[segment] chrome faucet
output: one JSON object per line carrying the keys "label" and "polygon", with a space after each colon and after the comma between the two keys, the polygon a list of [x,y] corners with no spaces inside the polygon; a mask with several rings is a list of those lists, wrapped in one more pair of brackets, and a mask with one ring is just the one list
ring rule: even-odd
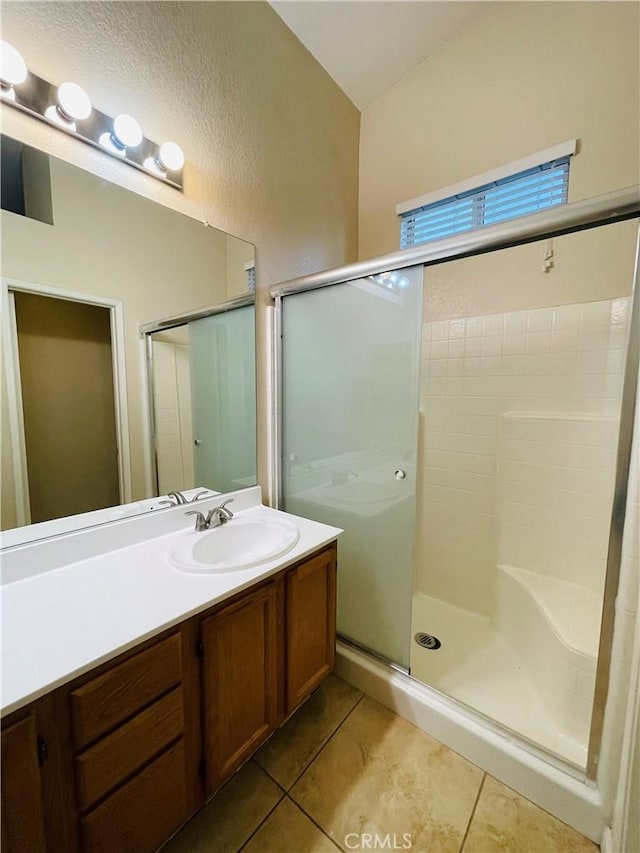
{"label": "chrome faucet", "polygon": [[213,529],[225,523],[233,517],[233,513],[226,506],[234,500],[229,499],[217,507],[212,508],[206,515],[198,511],[188,511],[185,515],[196,515],[195,531],[202,532],[206,530]]}
{"label": "chrome faucet", "polygon": [[188,503],[187,499],[181,492],[177,491],[172,491],[167,494],[168,500],[163,500],[159,501],[159,505],[173,506],[184,505]]}
{"label": "chrome faucet", "polygon": [[185,501],[188,503],[195,503],[200,499],[210,495],[210,491],[206,489],[198,492],[191,498]]}
{"label": "chrome faucet", "polygon": [[209,518],[204,516],[201,512],[197,511],[190,511],[184,514],[187,515],[193,515],[197,516],[195,526],[195,530],[198,532],[202,532],[209,529],[210,522]]}
{"label": "chrome faucet", "polygon": [[183,505],[196,502],[200,499],[210,494],[207,489],[197,492],[192,498],[188,499],[181,491],[173,491],[168,493],[167,496],[168,500],[163,500],[158,503],[162,505],[174,506]]}
{"label": "chrome faucet", "polygon": [[233,499],[229,499],[224,502],[218,507],[211,509],[207,515],[208,528],[213,528],[217,527],[225,523],[229,520],[233,518],[233,513],[226,508],[229,503],[233,502]]}

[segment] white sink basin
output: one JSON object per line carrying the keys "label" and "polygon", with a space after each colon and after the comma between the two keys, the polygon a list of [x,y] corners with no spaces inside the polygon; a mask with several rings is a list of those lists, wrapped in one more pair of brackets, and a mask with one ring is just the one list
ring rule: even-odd
{"label": "white sink basin", "polygon": [[291,521],[285,519],[253,521],[235,518],[220,526],[206,532],[189,531],[179,535],[168,556],[170,564],[183,571],[206,573],[228,572],[255,566],[283,555],[293,548],[299,538],[299,528]]}

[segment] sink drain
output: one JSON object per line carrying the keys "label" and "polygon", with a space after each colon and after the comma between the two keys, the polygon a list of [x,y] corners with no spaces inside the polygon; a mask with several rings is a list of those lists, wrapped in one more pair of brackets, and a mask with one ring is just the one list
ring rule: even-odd
{"label": "sink drain", "polygon": [[438,650],[441,646],[441,641],[435,636],[425,633],[420,632],[415,635],[415,641],[422,647],[429,650]]}

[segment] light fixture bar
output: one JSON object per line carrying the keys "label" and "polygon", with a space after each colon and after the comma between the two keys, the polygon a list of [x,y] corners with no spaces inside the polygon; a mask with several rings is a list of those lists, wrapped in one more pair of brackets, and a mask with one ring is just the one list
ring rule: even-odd
{"label": "light fixture bar", "polygon": [[[87,119],[65,123],[45,115],[51,106],[57,104],[58,87],[29,71],[25,81],[11,89],[11,95],[7,97],[3,88],[1,100],[2,104],[21,110],[74,137],[79,139],[122,162],[125,162],[160,181],[181,190],[183,186],[183,172],[182,167],[173,171],[163,168],[159,153],[161,149],[160,145],[143,136],[139,144],[134,147],[119,148],[115,145],[104,145],[104,139],[112,139],[114,131],[114,120],[94,107]],[[154,168],[149,168],[150,163],[156,164]]]}

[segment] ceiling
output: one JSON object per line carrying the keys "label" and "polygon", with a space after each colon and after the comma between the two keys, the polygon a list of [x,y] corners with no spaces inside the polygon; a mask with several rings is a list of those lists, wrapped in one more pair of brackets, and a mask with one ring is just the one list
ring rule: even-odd
{"label": "ceiling", "polygon": [[432,2],[428,0],[299,0],[269,0],[275,11],[346,94],[358,109],[362,111],[432,53],[486,6],[486,2],[458,2]]}

